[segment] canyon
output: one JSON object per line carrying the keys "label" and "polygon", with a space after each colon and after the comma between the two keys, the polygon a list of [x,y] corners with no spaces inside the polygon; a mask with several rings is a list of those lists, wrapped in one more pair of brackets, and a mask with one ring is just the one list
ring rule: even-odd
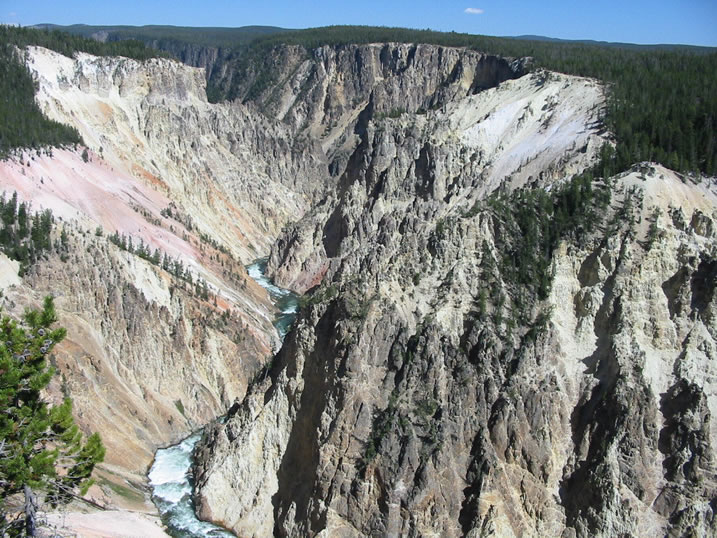
{"label": "canyon", "polygon": [[[257,87],[260,73],[223,71],[226,85],[239,76],[239,101],[212,104],[206,100],[206,71],[163,58],[142,62],[77,53],[73,59],[39,47],[27,47],[24,60],[38,82],[37,101],[47,116],[77,128],[90,151],[68,148],[21,154],[0,163],[0,188],[53,213],[67,243],[19,276],[17,264],[0,255],[3,310],[16,314],[52,293],[69,338],[54,353],[58,374],[49,397],[73,396],[75,417],[85,431],[100,431],[108,452],[90,496],[107,507],[155,513],[145,479],[155,451],[208,424],[196,452],[194,501],[199,515],[242,536],[362,536],[366,535],[519,536],[709,535],[717,533],[715,461],[717,394],[717,297],[717,185],[714,178],[684,175],[646,161],[610,178],[571,179],[598,161],[602,147],[615,144],[604,124],[606,89],[595,80],[530,68],[530,62],[451,47],[388,43],[320,47],[278,46],[266,60],[272,83]],[[275,309],[267,292],[250,278],[244,266],[265,255],[275,283],[303,295],[302,308],[282,346],[272,325]],[[206,298],[162,268],[107,241],[117,231],[179,260],[210,289]],[[578,205],[554,242],[544,243],[544,217],[557,219],[566,199]]]}

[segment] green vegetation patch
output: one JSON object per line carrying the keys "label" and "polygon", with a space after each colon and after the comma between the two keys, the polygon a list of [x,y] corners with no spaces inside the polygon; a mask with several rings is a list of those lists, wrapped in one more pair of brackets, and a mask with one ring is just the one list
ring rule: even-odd
{"label": "green vegetation patch", "polygon": [[185,415],[185,409],[181,399],[179,399],[174,402],[177,409],[184,417]]}
{"label": "green vegetation patch", "polygon": [[12,45],[3,39],[4,27],[0,26],[0,159],[5,158],[16,148],[26,148],[37,149],[48,146],[60,146],[78,144],[83,141],[75,128],[47,119],[41,112],[34,99],[36,85],[30,73],[19,57],[18,53]]}
{"label": "green vegetation patch", "polygon": [[509,282],[522,292],[516,297],[519,303],[523,300],[543,300],[547,298],[552,282],[552,275],[549,270],[552,255],[560,240],[571,237],[580,243],[600,220],[599,211],[606,208],[610,200],[610,188],[594,189],[592,171],[575,177],[553,193],[540,189],[514,191],[507,196],[493,195],[487,203],[496,224],[504,233],[496,234],[498,251],[502,253],[500,271],[505,281]]}
{"label": "green vegetation patch", "polygon": [[103,478],[99,478],[98,481],[101,486],[108,488],[117,495],[133,503],[144,503],[145,499],[143,494],[134,489],[112,481]]}
{"label": "green vegetation patch", "polygon": [[[75,422],[72,413],[72,402],[68,397],[59,405],[53,405],[45,400],[44,393],[56,370],[49,364],[52,350],[66,335],[65,328],[51,328],[57,318],[52,298],[46,296],[42,310],[28,310],[20,321],[6,316],[0,317],[0,410],[0,446],[2,450],[0,461],[0,532],[2,536],[35,536],[37,503],[32,490],[46,490],[45,503],[54,508],[61,504],[67,504],[74,496],[86,494],[93,481],[90,477],[96,464],[104,460],[105,449],[99,436],[96,432],[85,439]],[[25,508],[4,501],[15,494],[25,494]]]}
{"label": "green vegetation patch", "polygon": [[[24,202],[18,203],[17,193],[15,191],[8,199],[4,192],[0,197],[0,250],[10,258],[20,262],[20,276],[46,252],[51,250],[52,244],[51,236],[54,224],[54,218],[50,210],[46,210],[32,214],[29,205]],[[63,246],[67,240],[66,235],[61,235]]]}

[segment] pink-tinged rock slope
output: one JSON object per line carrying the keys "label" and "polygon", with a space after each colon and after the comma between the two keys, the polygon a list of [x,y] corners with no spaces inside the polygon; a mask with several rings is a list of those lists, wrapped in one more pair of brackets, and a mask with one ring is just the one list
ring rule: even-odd
{"label": "pink-tinged rock slope", "polygon": [[44,112],[51,118],[76,127],[90,148],[103,156],[110,166],[141,184],[158,189],[191,216],[198,229],[226,246],[246,264],[266,250],[286,222],[295,220],[305,211],[317,185],[326,174],[326,167],[302,145],[291,140],[287,129],[239,104],[211,104],[207,102],[202,72],[170,60],[156,59],[140,62],[123,58],[109,58],[78,54],[72,59],[42,48],[28,47],[27,64],[38,80],[39,88],[36,98]]}

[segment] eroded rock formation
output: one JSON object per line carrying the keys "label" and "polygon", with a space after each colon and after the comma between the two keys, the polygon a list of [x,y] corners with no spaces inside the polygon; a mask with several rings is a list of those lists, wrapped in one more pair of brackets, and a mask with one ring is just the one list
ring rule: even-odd
{"label": "eroded rock formation", "polygon": [[[714,260],[717,244],[713,231],[717,196],[713,180],[692,181],[649,163],[588,187],[590,202],[581,202],[586,215],[549,250],[545,270],[527,264],[517,251],[532,231],[519,225],[520,209],[510,203],[535,204],[531,195],[510,195],[515,188],[549,188],[545,200],[555,200],[568,177],[588,166],[604,139],[598,122],[603,94],[594,82],[550,73],[535,73],[447,103],[441,110],[392,118],[372,116],[359,134],[334,191],[277,241],[270,264],[279,282],[312,294],[266,378],[252,387],[243,404],[205,436],[197,470],[199,513],[244,535],[327,536],[396,535],[488,536],[711,534],[715,532],[714,426],[715,384]],[[558,218],[559,206],[545,218]]]}
{"label": "eroded rock formation", "polygon": [[[51,208],[56,220],[52,251],[17,278],[18,266],[9,265],[14,278],[3,278],[3,307],[19,315],[27,307],[37,306],[45,294],[55,294],[60,320],[71,336],[57,351],[58,380],[55,395],[72,394],[79,424],[102,435],[108,450],[102,478],[118,485],[103,491],[113,503],[134,508],[151,507],[144,477],[157,447],[175,442],[222,413],[244,393],[248,382],[269,356],[278,339],[272,326],[273,308],[265,291],[249,278],[243,265],[265,253],[282,226],[302,215],[327,175],[325,163],[290,138],[287,128],[240,105],[210,105],[206,99],[202,72],[165,59],[139,62],[121,58],[99,58],[82,54],[72,59],[41,48],[27,49],[27,64],[38,80],[37,100],[49,117],[76,126],[91,149],[56,149],[19,155],[0,164],[0,190],[18,193],[19,200],[31,204],[32,212]],[[154,263],[124,251],[107,239],[116,232],[158,258]],[[173,275],[175,261],[184,269],[180,279]],[[207,282],[205,298],[198,281]]]}

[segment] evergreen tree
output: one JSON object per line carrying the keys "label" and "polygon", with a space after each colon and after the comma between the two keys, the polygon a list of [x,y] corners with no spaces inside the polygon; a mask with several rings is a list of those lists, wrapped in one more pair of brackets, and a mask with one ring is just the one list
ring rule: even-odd
{"label": "evergreen tree", "polygon": [[17,218],[18,226],[18,235],[20,239],[26,238],[29,234],[29,222],[28,217],[27,206],[24,202],[19,205]]}
{"label": "evergreen tree", "polygon": [[[68,501],[77,493],[84,494],[91,483],[90,476],[95,465],[104,459],[105,450],[98,435],[93,433],[85,442],[71,414],[71,400],[67,399],[59,406],[49,405],[41,395],[55,373],[47,363],[48,354],[65,335],[64,328],[50,329],[56,318],[52,297],[46,297],[42,311],[27,311],[21,324],[4,315],[0,321],[0,532],[3,536],[34,535],[36,530],[35,514],[37,504],[33,490],[46,489],[48,502],[54,506]],[[20,493],[25,495],[25,513],[11,513],[6,501],[9,496]],[[68,470],[59,474],[59,468]]]}
{"label": "evergreen tree", "polygon": [[2,219],[5,226],[9,226],[15,223],[16,218],[17,202],[17,192],[13,192],[13,194],[11,198],[8,202],[4,202],[3,205]]}

